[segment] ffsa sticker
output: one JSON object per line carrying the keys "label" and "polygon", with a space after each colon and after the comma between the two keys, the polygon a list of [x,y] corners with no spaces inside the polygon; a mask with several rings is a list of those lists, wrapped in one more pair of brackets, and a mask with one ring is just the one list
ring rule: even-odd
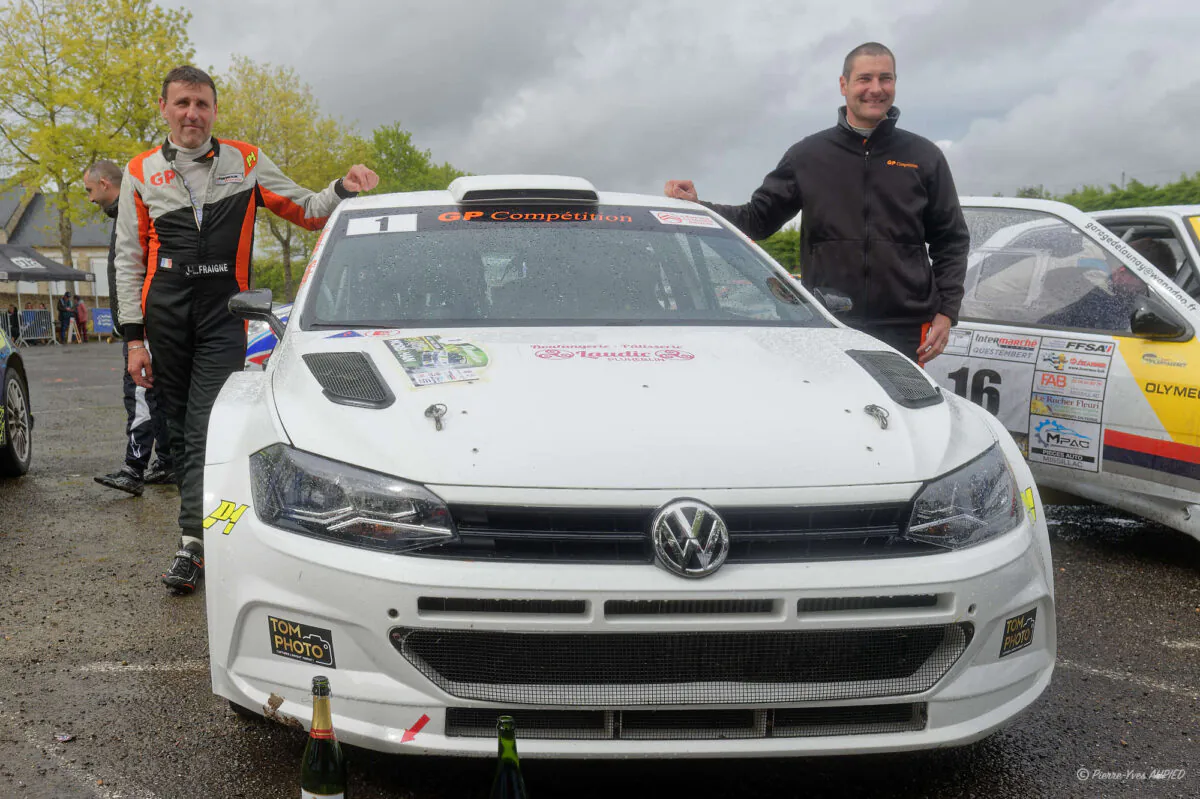
{"label": "ffsa sticker", "polygon": [[236,524],[247,509],[247,505],[239,505],[233,502],[223,500],[215,511],[203,520],[203,528],[207,530],[218,522],[226,522],[221,532],[225,535],[229,535]]}
{"label": "ffsa sticker", "polygon": [[1036,616],[1036,607],[1020,615],[1006,620],[1004,624],[1002,644],[999,656],[1001,658],[1032,645]]}
{"label": "ffsa sticker", "polygon": [[308,663],[336,668],[331,630],[324,629],[269,616],[269,622],[271,638],[271,650],[274,654]]}

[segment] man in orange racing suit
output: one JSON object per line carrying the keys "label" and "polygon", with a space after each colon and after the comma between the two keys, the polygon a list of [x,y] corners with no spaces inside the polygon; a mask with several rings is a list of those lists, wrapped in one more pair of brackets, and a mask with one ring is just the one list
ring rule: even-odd
{"label": "man in orange racing suit", "polygon": [[[215,399],[228,376],[243,367],[246,343],[245,324],[227,310],[229,298],[248,287],[256,210],[262,205],[284,219],[311,230],[320,229],[341,199],[375,188],[379,177],[362,164],[352,166],[345,176],[317,193],[291,182],[255,145],[210,136],[217,109],[216,87],[209,75],[189,65],[173,69],[164,79],[159,107],[170,133],[165,143],[130,160],[120,190],[115,263],[121,328],[129,350],[128,372],[138,386],[158,387],[180,489],[182,544],[162,580],[178,593],[192,593],[203,575],[203,474],[208,422]],[[144,344],[147,339],[154,347],[153,367]]]}

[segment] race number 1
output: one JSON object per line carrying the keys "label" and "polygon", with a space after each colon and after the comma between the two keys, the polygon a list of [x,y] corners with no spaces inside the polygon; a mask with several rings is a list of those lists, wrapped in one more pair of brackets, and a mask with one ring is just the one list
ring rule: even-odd
{"label": "race number 1", "polygon": [[415,232],[417,228],[417,214],[386,214],[378,216],[353,218],[347,221],[346,236],[352,236],[406,232]]}

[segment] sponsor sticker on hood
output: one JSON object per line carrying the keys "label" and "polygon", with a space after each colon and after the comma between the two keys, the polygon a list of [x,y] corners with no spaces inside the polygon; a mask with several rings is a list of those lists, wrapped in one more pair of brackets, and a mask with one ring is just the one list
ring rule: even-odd
{"label": "sponsor sticker on hood", "polygon": [[436,336],[430,336],[384,339],[386,343],[415,387],[476,380],[479,376],[478,370],[488,365],[490,359],[482,349],[460,338]]}
{"label": "sponsor sticker on hood", "polygon": [[590,344],[588,345],[530,345],[533,355],[539,359],[547,361],[568,361],[653,362],[680,361],[690,361],[696,358],[694,354],[676,345],[638,345],[628,344],[606,345]]}

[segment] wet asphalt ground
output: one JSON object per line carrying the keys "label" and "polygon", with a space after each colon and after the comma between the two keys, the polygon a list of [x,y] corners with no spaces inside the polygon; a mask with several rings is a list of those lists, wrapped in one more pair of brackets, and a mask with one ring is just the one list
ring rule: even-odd
{"label": "wet asphalt ground", "polygon": [[[203,596],[171,597],[157,579],[177,545],[175,489],[150,485],[139,499],[98,486],[91,477],[120,467],[125,414],[120,399],[120,345],[95,343],[79,347],[25,349],[36,419],[34,464],[27,477],[0,482],[0,799],[163,799],[296,797],[303,733],[267,722],[242,720],[209,690]],[[1059,659],[1052,683],[1040,700],[1009,727],[970,747],[921,754],[785,760],[638,762],[523,762],[526,782],[533,797],[989,797],[1200,796],[1200,542],[1099,506],[1054,506],[1048,509],[1057,581]],[[486,797],[492,764],[484,761],[387,756],[351,748],[352,797]]]}

